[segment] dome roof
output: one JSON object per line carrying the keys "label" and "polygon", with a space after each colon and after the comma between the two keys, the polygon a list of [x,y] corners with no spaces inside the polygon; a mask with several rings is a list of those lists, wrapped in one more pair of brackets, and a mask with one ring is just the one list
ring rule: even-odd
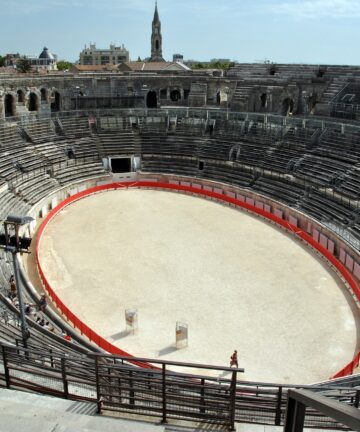
{"label": "dome roof", "polygon": [[53,54],[49,51],[47,47],[44,47],[42,52],[39,57],[39,59],[47,59],[54,60],[54,58]]}

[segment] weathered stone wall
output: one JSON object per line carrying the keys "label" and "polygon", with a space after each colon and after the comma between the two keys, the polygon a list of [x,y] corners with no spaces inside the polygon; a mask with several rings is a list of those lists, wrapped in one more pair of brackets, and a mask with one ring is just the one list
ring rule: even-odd
{"label": "weathered stone wall", "polygon": [[[316,106],[329,84],[325,79],[316,81],[310,79],[304,80],[295,79],[283,80],[270,79],[266,77],[246,80],[240,80],[236,77],[201,75],[193,72],[188,74],[128,75],[112,74],[62,75],[39,77],[14,77],[0,80],[0,118],[5,117],[5,96],[11,93],[16,101],[13,115],[23,115],[28,113],[31,108],[30,97],[31,93],[36,95],[38,113],[47,113],[54,109],[55,92],[59,94],[59,110],[114,108],[132,108],[174,106],[185,107],[190,106],[228,107],[239,111],[276,113],[285,115],[316,113]],[[247,94],[238,96],[238,87],[244,84]],[[17,91],[22,91],[25,99],[20,102]],[[46,93],[46,98],[42,97],[41,90]]]}

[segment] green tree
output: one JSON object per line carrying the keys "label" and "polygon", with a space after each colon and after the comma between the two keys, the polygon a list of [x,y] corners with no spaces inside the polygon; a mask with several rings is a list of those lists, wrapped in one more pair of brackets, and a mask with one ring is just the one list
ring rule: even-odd
{"label": "green tree", "polygon": [[30,72],[32,67],[31,65],[31,61],[25,57],[21,57],[17,62],[17,70],[21,73],[25,73]]}
{"label": "green tree", "polygon": [[73,63],[63,60],[61,60],[57,62],[57,67],[59,71],[65,71],[70,69],[73,65]]}
{"label": "green tree", "polygon": [[0,67],[3,67],[5,63],[5,58],[0,55]]}

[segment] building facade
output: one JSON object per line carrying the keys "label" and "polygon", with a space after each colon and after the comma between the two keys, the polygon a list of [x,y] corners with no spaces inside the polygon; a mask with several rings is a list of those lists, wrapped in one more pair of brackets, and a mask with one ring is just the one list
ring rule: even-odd
{"label": "building facade", "polygon": [[124,45],[118,46],[111,44],[109,49],[102,49],[96,48],[96,44],[90,44],[90,47],[85,46],[84,50],[80,53],[80,57],[79,61],[80,65],[108,65],[106,64],[114,65],[130,61],[129,60],[129,52]]}
{"label": "building facade", "polygon": [[57,55],[51,53],[47,47],[44,47],[43,50],[39,56],[32,56],[26,55],[22,56],[19,54],[7,54],[5,61],[5,66],[8,66],[16,68],[17,63],[21,58],[25,58],[30,61],[33,70],[46,70],[50,71],[57,70]]}

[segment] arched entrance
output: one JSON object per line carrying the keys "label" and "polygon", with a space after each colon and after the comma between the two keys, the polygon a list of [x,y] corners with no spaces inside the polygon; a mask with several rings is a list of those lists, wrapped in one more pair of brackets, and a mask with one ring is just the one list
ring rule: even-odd
{"label": "arched entrance", "polygon": [[42,88],[41,91],[41,100],[42,102],[46,102],[47,100],[47,90],[44,88]]}
{"label": "arched entrance", "polygon": [[29,111],[38,111],[38,98],[36,94],[34,93],[30,93],[29,98],[29,105],[28,107]]}
{"label": "arched entrance", "polygon": [[17,92],[18,103],[24,103],[25,97],[23,90],[19,89]]}
{"label": "arched entrance", "polygon": [[289,98],[285,98],[282,104],[282,115],[284,116],[293,115],[294,103],[293,99]]}
{"label": "arched entrance", "polygon": [[5,104],[5,117],[11,117],[15,115],[15,99],[13,95],[9,94],[8,93],[5,97],[4,106]]}
{"label": "arched entrance", "polygon": [[61,105],[61,97],[59,92],[55,91],[52,93],[51,100],[51,111],[54,112],[60,111]]}
{"label": "arched entrance", "polygon": [[147,95],[147,101],[146,103],[148,108],[157,108],[157,95],[155,91],[149,91]]}

